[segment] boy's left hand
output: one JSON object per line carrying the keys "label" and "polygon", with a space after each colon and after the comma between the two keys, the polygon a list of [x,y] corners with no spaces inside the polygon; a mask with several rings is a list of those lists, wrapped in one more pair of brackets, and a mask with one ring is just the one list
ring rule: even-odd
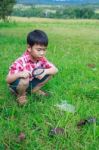
{"label": "boy's left hand", "polygon": [[41,80],[46,74],[46,69],[44,69],[44,72],[36,77],[37,78]]}

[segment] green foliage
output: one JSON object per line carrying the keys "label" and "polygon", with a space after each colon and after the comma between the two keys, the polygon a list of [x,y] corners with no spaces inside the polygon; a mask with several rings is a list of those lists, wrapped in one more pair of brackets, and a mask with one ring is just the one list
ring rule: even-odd
{"label": "green foliage", "polygon": [[15,5],[16,0],[0,0],[0,19],[4,19],[2,20],[6,21],[8,16],[11,15],[13,7],[14,3]]}
{"label": "green foliage", "polygon": [[75,9],[74,11],[76,18],[89,18],[89,19],[93,17],[94,15],[94,10],[90,8],[82,8],[78,9]]}
{"label": "green foliage", "polygon": [[16,16],[27,17],[35,17],[33,16],[38,17],[36,16],[42,17],[43,16],[43,12],[42,8],[40,8],[38,9],[33,6],[31,8],[27,9],[23,10],[25,9],[21,10],[20,9],[20,8],[15,9],[12,14],[12,15]]}
{"label": "green foliage", "polygon": [[93,18],[97,19],[99,18],[99,14],[96,14],[95,12],[95,8],[92,8],[92,6],[90,7],[82,6],[84,7],[78,6],[80,7],[76,6],[73,7],[72,5],[71,7],[69,6],[65,7],[67,6],[64,6],[58,7],[52,6],[50,9],[46,7],[36,7],[36,5],[29,7],[28,9],[28,6],[26,10],[24,7],[24,4],[22,8],[15,8],[13,11],[12,15],[14,16],[29,17],[38,17],[53,18],[61,18],[65,19],[72,18],[70,19],[77,18],[83,18],[81,19],[86,18],[84,19],[89,18],[89,19]]}
{"label": "green foliage", "polygon": [[84,19],[88,18],[91,19],[89,18],[94,18],[94,16],[95,14],[93,9],[92,8],[80,7],[69,7],[71,8],[67,7],[67,8],[62,9],[64,10],[58,11],[56,13],[57,18],[67,18],[65,19],[70,18],[86,18]]}

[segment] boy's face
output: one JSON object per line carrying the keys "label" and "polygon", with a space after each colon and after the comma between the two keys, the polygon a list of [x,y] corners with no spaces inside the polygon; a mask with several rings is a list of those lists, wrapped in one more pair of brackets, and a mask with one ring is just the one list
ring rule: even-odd
{"label": "boy's face", "polygon": [[29,51],[31,56],[32,56],[33,59],[37,59],[45,56],[46,52],[46,49],[47,47],[43,45],[36,44],[34,45],[33,46],[28,48]]}

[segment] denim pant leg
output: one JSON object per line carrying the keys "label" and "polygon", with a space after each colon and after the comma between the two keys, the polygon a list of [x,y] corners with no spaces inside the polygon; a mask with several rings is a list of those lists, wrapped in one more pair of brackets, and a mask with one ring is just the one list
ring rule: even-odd
{"label": "denim pant leg", "polygon": [[29,86],[27,90],[29,92],[31,92],[32,88],[33,89],[38,85],[46,80],[49,76],[50,75],[45,75],[47,76],[44,76],[41,80],[37,78],[35,78],[31,81],[29,82]]}

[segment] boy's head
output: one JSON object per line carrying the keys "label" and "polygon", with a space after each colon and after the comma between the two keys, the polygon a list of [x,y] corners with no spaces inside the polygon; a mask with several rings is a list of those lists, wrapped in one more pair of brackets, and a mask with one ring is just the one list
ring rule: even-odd
{"label": "boy's head", "polygon": [[42,45],[47,47],[48,43],[48,38],[45,32],[40,30],[34,30],[28,34],[27,37],[27,44],[31,47],[35,45],[35,44],[38,45]]}
{"label": "boy's head", "polygon": [[44,32],[40,30],[35,30],[31,32],[30,32],[27,37],[28,51],[33,59],[37,59],[41,57],[44,57],[46,53],[46,49],[48,44],[48,38],[45,32]]}

